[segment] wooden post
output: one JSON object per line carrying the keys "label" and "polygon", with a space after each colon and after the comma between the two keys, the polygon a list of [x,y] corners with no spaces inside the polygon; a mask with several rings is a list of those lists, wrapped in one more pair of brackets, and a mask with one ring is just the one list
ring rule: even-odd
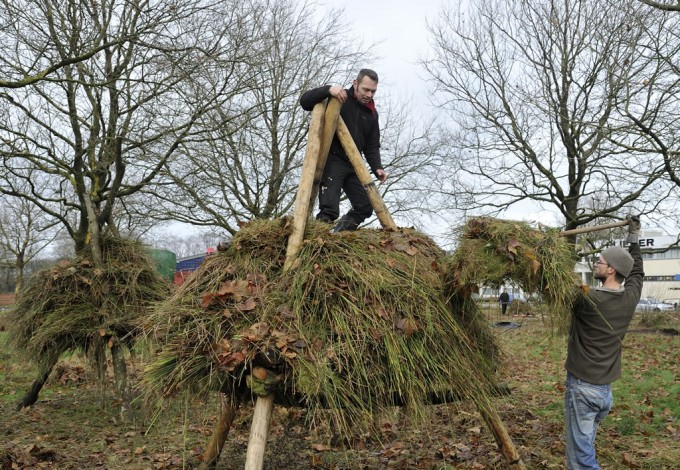
{"label": "wooden post", "polygon": [[203,456],[203,460],[199,468],[203,470],[214,467],[218,460],[232,424],[238,410],[240,403],[231,392],[226,393],[220,393],[220,415],[213,431],[213,433]]}
{"label": "wooden post", "polygon": [[264,397],[258,397],[255,407],[247,451],[245,466],[244,470],[262,470],[269,424],[273,408],[274,395],[270,394]]}
{"label": "wooden post", "polygon": [[306,221],[309,215],[310,209],[309,210],[312,189],[321,143],[321,133],[323,129],[325,106],[325,102],[316,104],[312,112],[311,120],[308,135],[308,139],[299,186],[297,191],[293,216],[293,223],[292,232],[288,239],[286,258],[284,265],[284,271],[291,268],[302,242],[306,225]]}
{"label": "wooden post", "polygon": [[342,104],[337,98],[331,97],[328,101],[326,108],[322,135],[319,153],[311,192],[308,216],[310,215],[318,195],[320,183],[328,156],[331,144],[334,136],[336,132],[337,124]]}
{"label": "wooden post", "polygon": [[385,205],[374,183],[373,178],[367,169],[363,158],[358,150],[346,125],[341,117],[338,117],[337,134],[342,145],[360,181],[366,190],[370,201],[383,228],[396,229],[397,227]]}
{"label": "wooden post", "polygon": [[492,433],[501,452],[509,468],[513,470],[526,470],[525,465],[510,436],[505,425],[498,414],[488,403],[484,404],[476,402],[476,406],[482,417]]}
{"label": "wooden post", "polygon": [[[293,268],[296,257],[302,243],[307,220],[310,212],[311,193],[321,147],[321,135],[323,130],[326,102],[316,104],[312,112],[307,144],[299,186],[296,196],[292,231],[287,244],[286,258],[284,262],[284,272]],[[245,470],[261,470],[263,466],[267,435],[273,407],[274,394],[257,397],[249,440],[245,465]]]}

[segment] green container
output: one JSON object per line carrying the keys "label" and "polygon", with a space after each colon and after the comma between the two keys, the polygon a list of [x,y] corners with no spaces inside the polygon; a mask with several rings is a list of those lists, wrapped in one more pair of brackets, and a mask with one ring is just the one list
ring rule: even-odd
{"label": "green container", "polygon": [[151,258],[153,259],[156,269],[160,274],[171,282],[173,282],[176,269],[176,260],[177,258],[175,253],[165,249],[148,248],[147,251]]}

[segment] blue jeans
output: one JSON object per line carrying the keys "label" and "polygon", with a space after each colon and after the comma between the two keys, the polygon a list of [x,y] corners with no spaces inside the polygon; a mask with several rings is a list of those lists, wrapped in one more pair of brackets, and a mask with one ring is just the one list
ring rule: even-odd
{"label": "blue jeans", "polygon": [[567,468],[571,470],[600,469],[596,458],[594,445],[598,425],[608,414],[612,407],[613,399],[610,384],[602,385],[591,384],[575,377],[571,373],[567,373],[565,395],[565,419]]}

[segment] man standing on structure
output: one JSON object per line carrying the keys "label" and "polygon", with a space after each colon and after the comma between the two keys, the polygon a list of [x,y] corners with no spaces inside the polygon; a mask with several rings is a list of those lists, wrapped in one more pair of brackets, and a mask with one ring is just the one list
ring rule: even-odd
{"label": "man standing on structure", "polygon": [[[316,104],[330,97],[335,97],[342,103],[340,114],[350,133],[359,152],[363,154],[371,169],[380,182],[385,182],[388,176],[382,166],[380,152],[380,134],[378,116],[373,99],[378,87],[378,77],[376,72],[370,69],[361,69],[350,88],[344,89],[338,85],[325,85],[305,92],[299,100],[303,109],[311,111]],[[372,214],[373,210],[370,200],[337,136],[334,136],[320,184],[318,220],[333,223],[339,216],[341,191],[344,191],[351,203],[352,209],[341,218],[335,226],[334,231],[356,230],[361,223]]]}
{"label": "man standing on structure", "polygon": [[621,376],[621,364],[622,344],[641,294],[644,276],[642,259],[638,242],[640,227],[639,217],[629,217],[629,251],[615,245],[602,251],[594,269],[594,277],[602,282],[602,286],[590,289],[589,293],[575,302],[573,311],[566,363],[565,415],[567,468],[571,470],[599,469],[594,446],[596,433],[599,424],[611,410],[613,402],[611,383]]}

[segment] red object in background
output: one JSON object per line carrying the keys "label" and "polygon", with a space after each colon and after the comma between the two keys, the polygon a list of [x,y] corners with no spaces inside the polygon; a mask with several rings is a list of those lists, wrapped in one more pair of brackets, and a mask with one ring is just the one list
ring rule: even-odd
{"label": "red object in background", "polygon": [[192,274],[193,270],[184,270],[180,271],[176,271],[174,275],[174,284],[177,286],[182,285],[186,278],[187,278]]}

